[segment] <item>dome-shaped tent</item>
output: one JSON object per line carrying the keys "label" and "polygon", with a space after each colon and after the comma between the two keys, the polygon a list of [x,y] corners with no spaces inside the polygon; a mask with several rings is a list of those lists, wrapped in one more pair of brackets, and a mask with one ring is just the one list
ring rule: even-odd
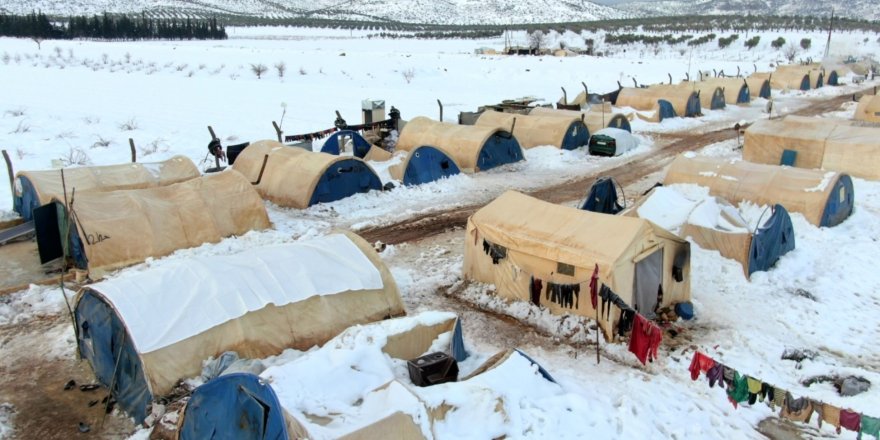
{"label": "dome-shaped tent", "polygon": [[309,151],[284,145],[276,141],[266,140],[253,143],[239,155],[233,168],[242,173],[252,182],[260,181],[255,187],[262,197],[281,206],[303,209],[315,204],[333,202],[359,193],[382,189],[382,183],[372,168],[361,159]]}
{"label": "dome-shaped tent", "polygon": [[701,115],[701,106],[699,94],[695,91],[675,86],[659,85],[646,88],[625,88],[621,89],[616,102],[617,107],[631,107],[637,110],[654,112],[652,121],[659,122],[666,118],[677,117],[695,117]]}
{"label": "dome-shaped tent", "polygon": [[567,150],[571,150],[588,145],[590,133],[584,122],[577,117],[544,116],[532,113],[525,115],[499,112],[488,110],[483,112],[477,120],[475,125],[509,130],[515,136],[521,147],[526,149],[541,146],[552,146]]}
{"label": "dome-shaped tent", "polygon": [[[600,282],[606,285],[628,305],[650,319],[654,317],[655,309],[690,300],[689,257],[689,243],[644,219],[595,213],[546,202],[510,190],[473,214],[467,222],[463,271],[467,279],[496,285],[495,295],[511,300],[526,301],[546,307],[554,314],[572,313],[594,319],[598,313],[589,300],[589,284],[596,265]],[[621,310],[614,310],[609,317],[601,316],[598,324],[608,340],[612,340],[616,323],[619,319]],[[536,283],[548,292],[579,291],[579,295],[546,295],[532,288]]]}
{"label": "dome-shaped tent", "polygon": [[61,170],[22,171],[16,174],[14,201],[14,208],[27,222],[33,218],[33,209],[49,203],[54,199],[65,200],[64,189],[66,186],[69,198],[74,187],[79,195],[86,191],[110,191],[124,189],[137,189],[164,186],[195,178],[200,175],[199,170],[189,158],[182,156],[175,156],[167,160],[153,163],[130,163],[114,165],[65,168],[63,182]]}
{"label": "dome-shaped tent", "polygon": [[83,288],[77,297],[74,313],[76,322],[79,352],[91,365],[99,382],[108,387],[120,406],[139,423],[145,418],[151,401],[170,392],[178,380],[198,375],[205,359],[233,350],[243,357],[259,358],[277,354],[288,347],[305,350],[329,340],[351,325],[366,323],[404,314],[404,309],[393,277],[370,245],[354,234],[336,234],[309,241],[254,249],[239,254],[188,259],[134,273],[129,273]]}
{"label": "dome-shaped tent", "polygon": [[601,105],[597,105],[586,111],[567,110],[555,109],[544,107],[536,107],[531,110],[529,115],[546,115],[562,117],[572,117],[583,118],[583,121],[590,133],[595,133],[604,128],[617,128],[631,132],[631,127],[629,119],[623,113],[612,113],[610,110],[603,113]]}
{"label": "dome-shaped tent", "polygon": [[690,183],[708,187],[711,194],[735,203],[747,200],[760,205],[782,205],[790,212],[800,212],[811,223],[817,226],[834,226],[845,220],[852,212],[854,204],[854,192],[851,178],[848,174],[761,164],[744,161],[699,156],[679,155],[671,164],[664,179],[664,185],[676,183]]}
{"label": "dome-shaped tent", "polygon": [[[161,257],[180,249],[216,242],[231,235],[240,235],[252,230],[266,229],[271,226],[263,202],[250,183],[239,173],[229,170],[166,186],[129,190],[76,192],[71,218],[69,255],[77,267],[89,270],[93,279],[100,277],[105,271],[141,262],[150,257]],[[56,199],[56,203],[64,218],[64,200]],[[64,237],[65,227],[58,236]],[[39,235],[42,228],[37,226]]]}
{"label": "dome-shaped tent", "polygon": [[676,85],[686,90],[697,92],[700,98],[701,109],[705,109],[716,110],[725,108],[726,104],[726,99],[722,85],[706,81],[685,81]]}
{"label": "dome-shaped tent", "polygon": [[460,173],[460,169],[454,160],[441,149],[433,146],[421,146],[411,151],[399,151],[395,154],[406,156],[399,163],[391,166],[388,170],[393,178],[400,181],[406,186],[417,185],[431,182]]}
{"label": "dome-shaped tent", "polygon": [[519,161],[524,159],[522,150],[515,136],[500,128],[451,124],[435,121],[425,117],[416,117],[406,123],[400,135],[396,148],[399,150],[412,151],[421,146],[433,146],[441,149],[454,159],[461,169],[474,172],[487,170],[502,165]]}
{"label": "dome-shaped tent", "polygon": [[750,102],[751,96],[749,86],[745,79],[741,78],[708,78],[698,84],[705,84],[711,87],[713,86],[719,88],[723,91],[725,102],[732,105],[741,104],[746,104]]}
{"label": "dome-shaped tent", "polygon": [[859,101],[854,116],[855,121],[856,120],[876,123],[880,123],[880,95],[865,95]]}

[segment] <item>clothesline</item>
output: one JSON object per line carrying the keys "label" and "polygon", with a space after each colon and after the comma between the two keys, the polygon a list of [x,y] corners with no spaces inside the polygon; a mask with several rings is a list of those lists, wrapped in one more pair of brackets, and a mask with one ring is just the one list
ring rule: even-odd
{"label": "clothesline", "polygon": [[386,120],[356,125],[347,125],[340,127],[335,127],[324,130],[309,133],[293,135],[288,135],[284,137],[285,142],[309,141],[321,139],[341,130],[362,131],[377,128],[395,128],[395,119],[388,119]]}
{"label": "clothesline", "polygon": [[[610,322],[611,308],[612,303],[621,309],[621,316],[618,323],[617,334],[622,337],[628,332],[632,331],[628,348],[639,360],[643,365],[656,359],[662,338],[662,330],[657,324],[641,315],[632,308],[606,285],[602,283],[598,296],[602,298],[602,312],[606,322]],[[556,304],[563,308],[578,309],[581,284],[590,283],[591,305],[598,311],[594,280],[598,280],[598,265],[596,265],[589,281],[574,283],[564,284],[547,281],[545,290],[545,281],[531,275],[529,281],[529,289],[530,303],[540,307],[543,292],[544,299]],[[503,246],[490,242],[484,238],[482,244],[484,253],[490,257],[493,265],[497,265],[508,257],[508,250]],[[517,272],[526,272],[513,263],[508,262]],[[475,246],[479,238],[475,235]],[[598,324],[598,313],[596,319]]]}
{"label": "clothesline", "polygon": [[736,407],[739,403],[746,402],[753,406],[757,401],[765,402],[774,411],[776,406],[780,406],[780,417],[803,423],[809,423],[813,413],[817,413],[817,421],[820,429],[824,421],[836,428],[837,433],[841,433],[841,427],[858,433],[858,438],[861,439],[862,434],[872,435],[875,439],[880,439],[880,419],[805,397],[795,398],[788,391],[747,375],[742,375],[736,370],[717,361],[697,350],[688,369],[692,380],[696,380],[704,372],[712,389],[716,383],[725,388],[730,402]]}

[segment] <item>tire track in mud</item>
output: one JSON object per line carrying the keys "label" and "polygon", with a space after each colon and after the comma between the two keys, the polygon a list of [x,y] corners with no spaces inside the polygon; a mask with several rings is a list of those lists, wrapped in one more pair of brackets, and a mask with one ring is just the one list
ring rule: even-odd
{"label": "tire track in mud", "polygon": [[[581,177],[526,193],[534,197],[553,203],[560,203],[578,199],[583,197],[588,186],[600,176],[611,176],[625,187],[637,182],[647,176],[663,169],[674,157],[683,152],[694,151],[709,145],[736,138],[737,134],[733,127],[729,127],[696,134],[675,132],[654,135],[655,139],[673,139],[670,143],[653,152],[635,157],[630,161],[613,167],[596,170]],[[456,227],[464,227],[468,217],[485,204],[475,204],[421,215],[385,226],[366,228],[356,232],[369,242],[381,241],[387,244],[397,244],[421,240],[444,232]],[[806,107],[788,114],[803,116],[814,116],[839,109],[842,104],[851,100],[853,95],[848,94],[812,102]]]}

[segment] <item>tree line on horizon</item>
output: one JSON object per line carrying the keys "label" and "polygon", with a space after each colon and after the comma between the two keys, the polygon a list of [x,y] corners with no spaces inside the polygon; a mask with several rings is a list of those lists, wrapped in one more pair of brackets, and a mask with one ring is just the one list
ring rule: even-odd
{"label": "tree line on horizon", "polygon": [[156,19],[143,15],[134,18],[126,15],[115,15],[107,14],[90,16],[76,16],[60,18],[51,18],[41,12],[34,12],[27,15],[0,14],[0,36],[42,39],[90,39],[113,40],[148,40],[157,39],[180,40],[190,40],[227,39],[225,25],[219,23],[217,18],[198,19],[186,18],[168,18]]}

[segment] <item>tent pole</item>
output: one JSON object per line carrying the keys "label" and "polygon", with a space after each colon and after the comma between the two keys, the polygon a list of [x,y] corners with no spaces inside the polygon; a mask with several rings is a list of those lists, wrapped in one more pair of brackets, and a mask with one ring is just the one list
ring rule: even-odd
{"label": "tent pole", "polygon": [[272,124],[275,130],[277,137],[279,143],[283,142],[282,137],[283,132],[276,122],[272,120]]}
{"label": "tent pole", "polygon": [[131,161],[132,163],[136,163],[136,153],[135,144],[133,138],[129,138],[129,143],[131,155]]}
{"label": "tent pole", "polygon": [[[108,390],[108,394],[107,401],[105,404],[104,410],[99,427],[99,429],[102,429],[111,400],[112,396],[113,388],[115,386],[119,362],[122,354],[122,350],[124,347],[126,337],[126,333],[127,332],[123,331],[122,342],[119,347],[120,350],[117,355],[109,389]],[[112,341],[112,335],[111,338]]]}
{"label": "tent pole", "polygon": [[441,99],[437,99],[437,101],[439,108],[439,121],[442,122],[443,122],[443,106],[441,101],[439,100]]}
{"label": "tent pole", "polygon": [[561,87],[561,89],[563,93],[563,104],[568,106],[567,93],[564,87]]}
{"label": "tent pole", "polygon": [[11,160],[5,148],[2,152],[3,157],[6,163],[7,170],[9,181],[10,189],[12,192],[13,200],[15,196],[14,183],[14,179],[13,168]]}

